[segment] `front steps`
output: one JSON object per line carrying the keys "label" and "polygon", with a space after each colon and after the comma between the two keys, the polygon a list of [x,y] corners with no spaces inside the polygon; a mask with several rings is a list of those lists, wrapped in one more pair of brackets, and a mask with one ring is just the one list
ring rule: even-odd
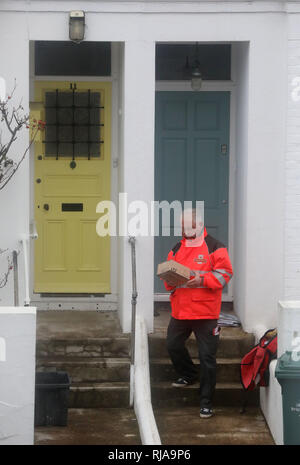
{"label": "front steps", "polygon": [[[67,372],[71,378],[69,405],[69,421],[67,428],[43,427],[36,428],[36,444],[141,444],[134,412],[129,406],[130,338],[121,332],[116,312],[39,311],[37,321],[37,370],[42,371],[62,370]],[[254,337],[238,328],[222,328],[218,353],[217,386],[215,398],[215,417],[204,420],[199,418],[199,407],[198,384],[183,388],[174,388],[170,385],[176,377],[166,349],[166,329],[170,313],[169,309],[160,312],[160,316],[155,318],[155,332],[149,335],[149,344],[152,402],[161,440],[163,445],[222,444],[272,444],[273,441],[259,408],[258,390],[248,396],[249,406],[245,414],[240,416],[239,410],[242,403],[242,389],[239,378],[239,366],[241,357],[254,346]],[[195,341],[192,336],[187,344],[196,365],[200,369]]]}
{"label": "front steps", "polygon": [[[172,387],[172,383],[178,376],[175,372],[169,358],[166,347],[166,333],[171,311],[167,304],[164,304],[155,318],[155,333],[149,335],[149,346],[152,404],[162,444],[167,445],[268,445],[275,444],[259,407],[259,391],[247,392],[247,408],[244,414],[240,413],[244,398],[244,392],[240,380],[240,363],[242,358],[255,344],[254,335],[245,332],[239,327],[222,327],[217,355],[217,382],[213,405],[215,414],[212,418],[206,419],[200,418],[199,395],[199,383],[190,386],[179,388]],[[186,344],[192,358],[200,373],[201,369],[198,356],[196,341],[192,333]]]}
{"label": "front steps", "polygon": [[38,371],[66,371],[71,379],[69,402],[69,409],[122,408],[129,408],[129,384],[130,362],[129,356],[130,344],[129,336],[122,334],[116,312],[39,311],[38,315],[36,356],[37,360],[36,366]]}
{"label": "front steps", "polygon": [[[178,376],[175,372],[169,359],[166,347],[166,310],[160,310],[160,317],[156,317],[156,329],[155,333],[149,336],[150,371],[151,377],[152,399],[154,407],[176,407],[183,404],[187,406],[197,406],[199,403],[199,383],[183,388],[175,388],[170,385]],[[215,406],[221,406],[242,407],[244,393],[240,380],[240,364],[242,357],[254,346],[254,335],[246,333],[240,328],[230,328],[224,327],[221,329],[219,346],[217,354],[217,382],[214,403]],[[186,344],[193,360],[200,373],[201,368],[199,362],[196,341],[192,333]],[[259,392],[256,391],[247,393],[248,406],[259,406]]]}

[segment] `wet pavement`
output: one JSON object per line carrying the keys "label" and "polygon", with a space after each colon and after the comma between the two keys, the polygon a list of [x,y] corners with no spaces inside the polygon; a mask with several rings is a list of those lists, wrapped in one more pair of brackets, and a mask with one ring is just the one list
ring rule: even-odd
{"label": "wet pavement", "polygon": [[68,426],[57,426],[35,427],[35,445],[141,445],[138,424],[133,409],[119,408],[101,408],[97,409],[69,409],[68,414]]}

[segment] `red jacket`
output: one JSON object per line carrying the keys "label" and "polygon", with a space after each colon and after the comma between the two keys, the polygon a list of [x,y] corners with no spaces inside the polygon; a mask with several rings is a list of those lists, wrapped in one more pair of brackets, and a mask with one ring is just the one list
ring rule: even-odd
{"label": "red jacket", "polygon": [[222,289],[229,281],[233,275],[232,265],[226,247],[207,233],[204,228],[204,240],[201,246],[191,247],[186,246],[186,239],[184,238],[169,252],[167,260],[174,260],[190,268],[190,270],[200,270],[200,274],[204,276],[203,286],[195,288],[189,288],[184,285],[176,287],[171,286],[164,282],[166,289],[171,292],[170,298],[172,310],[172,316],[177,319],[218,319],[220,314],[222,294]]}

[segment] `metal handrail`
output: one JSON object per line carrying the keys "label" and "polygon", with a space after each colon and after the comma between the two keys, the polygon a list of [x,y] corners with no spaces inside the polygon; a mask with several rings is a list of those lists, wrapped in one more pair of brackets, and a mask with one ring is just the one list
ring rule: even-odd
{"label": "metal handrail", "polygon": [[130,407],[134,406],[133,405],[134,397],[134,375],[135,353],[135,341],[136,319],[136,306],[138,293],[137,295],[136,272],[136,261],[135,244],[136,240],[134,236],[129,236],[129,242],[131,245],[131,252],[132,274],[132,297],[131,302],[132,306],[131,323],[131,341],[130,354],[131,358],[130,367]]}
{"label": "metal handrail", "polygon": [[143,316],[136,312],[137,296],[136,269],[135,237],[128,238],[131,245],[132,273],[132,299],[131,342],[130,388],[130,406],[134,406],[136,417],[138,422],[141,439],[143,445],[162,445],[154,416],[151,399],[149,360],[148,337],[146,325]]}

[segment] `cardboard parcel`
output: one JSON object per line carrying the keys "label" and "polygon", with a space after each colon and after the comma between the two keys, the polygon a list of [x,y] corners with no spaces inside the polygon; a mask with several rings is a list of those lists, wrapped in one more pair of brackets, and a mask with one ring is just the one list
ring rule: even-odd
{"label": "cardboard parcel", "polygon": [[161,278],[166,281],[169,285],[174,286],[180,285],[186,283],[190,278],[190,269],[187,267],[173,260],[170,260],[159,264],[157,270],[157,276]]}

